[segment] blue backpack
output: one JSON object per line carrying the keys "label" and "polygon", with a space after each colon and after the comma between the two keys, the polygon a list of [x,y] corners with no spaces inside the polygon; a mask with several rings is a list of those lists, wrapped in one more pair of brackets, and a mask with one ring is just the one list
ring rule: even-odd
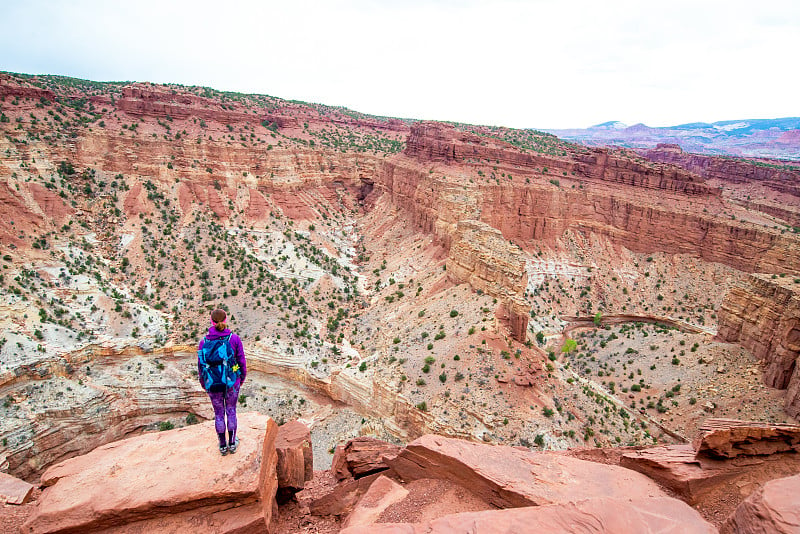
{"label": "blue backpack", "polygon": [[205,390],[209,392],[222,392],[235,384],[239,376],[239,366],[230,342],[230,334],[228,336],[211,340],[206,337],[203,344],[202,349],[198,350],[198,358],[201,381]]}

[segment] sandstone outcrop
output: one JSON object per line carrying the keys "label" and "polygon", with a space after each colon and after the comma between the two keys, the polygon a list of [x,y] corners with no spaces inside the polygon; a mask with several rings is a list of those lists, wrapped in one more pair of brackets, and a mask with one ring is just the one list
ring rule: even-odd
{"label": "sandstone outcrop", "polygon": [[425,523],[411,524],[374,524],[366,526],[352,526],[343,530],[341,534],[447,534],[465,532],[477,534],[514,534],[524,532],[603,533],[611,534],[634,533],[651,534],[716,533],[717,529],[703,519],[700,514],[681,501],[665,497],[642,499],[635,498],[629,499],[602,498],[598,497],[577,502],[491,511],[476,512],[448,515]]}
{"label": "sandstone outcrop", "polygon": [[309,504],[310,513],[317,516],[343,516],[351,512],[359,500],[368,490],[373,482],[382,475],[379,473],[374,473],[358,479],[345,479],[338,484],[330,491],[312,500]]}
{"label": "sandstone outcrop", "polygon": [[719,315],[718,340],[740,344],[764,364],[764,381],[766,385],[780,389],[787,389],[785,405],[786,412],[793,417],[800,415],[800,367],[797,363],[800,355],[800,284],[796,283],[794,278],[778,277],[756,274],[749,277],[745,283],[732,289],[723,302]]}
{"label": "sandstone outcrop", "polygon": [[349,478],[358,478],[389,469],[385,462],[384,458],[395,458],[400,451],[400,447],[375,438],[366,437],[358,437],[348,441],[344,446],[338,446],[335,451],[331,469],[338,480]]}
{"label": "sandstone outcrop", "polygon": [[722,526],[720,532],[724,534],[750,534],[765,533],[786,534],[800,532],[800,475],[788,477],[769,481],[740,504],[735,511]]}
{"label": "sandstone outcrop", "polygon": [[625,451],[620,458],[620,465],[644,474],[673,491],[691,504],[697,503],[713,492],[717,492],[727,484],[736,483],[740,487],[757,486],[771,479],[786,476],[800,471],[800,458],[799,449],[800,427],[789,425],[776,425],[724,419],[709,419],[702,425],[700,434],[693,444],[672,445]]}
{"label": "sandstone outcrop", "polygon": [[697,453],[726,458],[734,458],[741,455],[760,456],[790,451],[800,452],[800,426],[792,425],[772,424],[724,419],[709,419],[700,427],[701,433],[693,445]]}
{"label": "sandstone outcrop", "polygon": [[[240,445],[236,454],[220,458],[212,422],[122,440],[98,448],[88,454],[67,460],[48,469],[42,477],[43,492],[35,511],[24,527],[24,532],[37,533],[113,531],[117,532],[136,532],[154,528],[166,532],[181,531],[180,525],[194,524],[202,530],[221,532],[239,532],[241,528],[258,526],[269,531],[273,520],[274,499],[277,487],[275,441],[277,426],[271,418],[254,413],[239,416]],[[192,483],[186,484],[187,477],[191,477]]]}
{"label": "sandstone outcrop", "polygon": [[[128,347],[122,350],[108,345],[89,347],[57,357],[45,358],[34,363],[0,375],[0,387],[7,388],[21,403],[24,399],[24,388],[19,386],[28,382],[67,376],[77,367],[109,367],[111,376],[86,384],[79,403],[73,406],[66,405],[55,398],[37,410],[30,420],[10,417],[6,424],[17,435],[24,433],[30,437],[7,449],[8,471],[21,479],[31,480],[44,469],[61,460],[86,453],[95,448],[141,431],[170,417],[184,418],[191,413],[208,419],[212,414],[206,395],[195,382],[187,382],[182,375],[166,372],[153,375],[144,381],[118,379],[119,371],[114,368],[129,358],[142,355],[143,351],[138,347]],[[153,353],[153,357],[172,358],[174,353],[170,348]]]}
{"label": "sandstone outcrop", "polygon": [[657,485],[647,478],[632,471],[615,466],[607,466],[554,454],[536,453],[507,446],[479,444],[427,434],[407,445],[396,458],[386,462],[398,476],[407,481],[425,478],[442,478],[463,486],[492,505],[503,508],[570,502],[603,496],[619,498],[644,497],[661,497],[665,495]]}

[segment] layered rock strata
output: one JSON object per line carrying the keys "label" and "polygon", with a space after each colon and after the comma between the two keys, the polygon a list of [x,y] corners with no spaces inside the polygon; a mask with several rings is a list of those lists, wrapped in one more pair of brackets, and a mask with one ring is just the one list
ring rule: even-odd
{"label": "layered rock strata", "polygon": [[527,273],[525,269],[525,258],[523,252],[516,246],[504,239],[500,231],[480,221],[466,220],[458,222],[451,244],[446,265],[448,279],[456,283],[466,282],[475,290],[482,291],[500,300],[509,315],[513,338],[521,342],[525,342],[529,315],[524,295],[527,284]]}
{"label": "layered rock strata", "polygon": [[[396,205],[407,211],[415,223],[447,244],[452,239],[458,220],[480,220],[501,231],[504,237],[526,248],[538,240],[551,245],[569,229],[605,236],[615,243],[637,252],[665,252],[671,254],[691,254],[707,261],[719,262],[747,272],[800,272],[800,259],[796,253],[797,239],[773,230],[704,213],[702,204],[718,206],[723,202],[718,190],[706,186],[699,176],[671,167],[649,166],[607,151],[583,152],[560,156],[527,153],[496,139],[482,137],[437,124],[423,123],[413,127],[404,153],[394,157],[381,168],[373,195],[386,192]],[[471,180],[442,177],[441,172],[472,176],[480,170],[493,168],[513,174],[511,181]],[[593,187],[561,188],[558,179],[591,183]],[[647,191],[659,191],[656,197]]]}
{"label": "layered rock strata", "polygon": [[773,424],[751,421],[743,421],[727,419],[709,419],[702,424],[700,428],[701,433],[692,445],[698,454],[703,454],[725,458],[733,458],[744,455],[755,456],[762,456],[791,451],[800,452],[800,425]]}
{"label": "layered rock strata", "polygon": [[800,471],[800,426],[779,425],[724,419],[710,419],[703,424],[702,433],[690,444],[673,445],[626,451],[620,456],[620,465],[645,474],[676,493],[691,504],[698,503],[711,493],[728,483],[735,483],[741,488],[754,485]]}
{"label": "layered rock strata", "polygon": [[800,353],[800,286],[794,278],[778,277],[756,274],[749,277],[745,283],[733,288],[725,297],[719,315],[718,340],[740,344],[764,364],[764,383],[768,386],[787,390],[785,405],[786,412],[793,417],[800,415],[800,368],[797,364]]}
{"label": "layered rock strata", "polygon": [[669,144],[659,144],[653,149],[640,151],[649,160],[678,166],[704,178],[713,179],[732,184],[759,183],[775,191],[791,194],[800,200],[800,168],[775,162],[762,162],[737,158],[708,156],[694,153],[683,152],[679,145]]}

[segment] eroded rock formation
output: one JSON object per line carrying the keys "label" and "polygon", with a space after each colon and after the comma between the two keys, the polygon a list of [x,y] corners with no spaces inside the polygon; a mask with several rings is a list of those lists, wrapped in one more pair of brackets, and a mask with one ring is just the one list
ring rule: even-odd
{"label": "eroded rock formation", "polygon": [[523,343],[526,338],[528,319],[528,308],[523,297],[527,284],[524,255],[519,248],[505,240],[499,230],[479,221],[465,220],[458,222],[451,244],[446,266],[449,279],[457,283],[467,282],[475,290],[479,290],[499,299],[509,314],[513,338]]}
{"label": "eroded rock formation", "polygon": [[764,364],[764,381],[767,385],[780,389],[787,389],[786,400],[786,412],[793,416],[800,416],[800,368],[797,364],[800,353],[800,286],[794,278],[751,274],[746,283],[732,289],[726,297],[719,314],[718,338],[723,341],[740,344]]}

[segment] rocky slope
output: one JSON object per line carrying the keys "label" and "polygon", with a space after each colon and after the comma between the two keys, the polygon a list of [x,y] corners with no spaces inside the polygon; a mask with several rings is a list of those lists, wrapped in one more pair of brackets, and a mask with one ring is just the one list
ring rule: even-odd
{"label": "rocky slope", "polygon": [[[262,410],[279,420],[301,416],[312,425],[318,460],[329,463],[335,443],[362,433],[405,442],[428,433],[542,449],[587,445],[674,443],[693,433],[706,410],[783,422],[787,415],[774,406],[775,393],[755,380],[748,354],[712,339],[724,293],[752,272],[799,273],[798,239],[767,211],[753,209],[736,188],[750,184],[726,177],[724,164],[713,177],[617,149],[589,149],[537,132],[370,117],[345,109],[196,87],[108,84],[61,78],[1,74],[0,89],[0,214],[9,224],[0,225],[0,326],[0,433],[4,471],[32,480],[51,464],[129,435],[209,417],[207,402],[192,373],[193,346],[206,329],[208,310],[224,305],[247,348],[251,374],[243,392],[243,410]],[[790,211],[798,206],[787,191],[773,188]],[[636,317],[665,317],[664,324],[643,327]],[[599,317],[575,329],[564,317]],[[603,324],[602,315],[631,318],[624,324]],[[745,406],[733,393],[747,391]]]}

